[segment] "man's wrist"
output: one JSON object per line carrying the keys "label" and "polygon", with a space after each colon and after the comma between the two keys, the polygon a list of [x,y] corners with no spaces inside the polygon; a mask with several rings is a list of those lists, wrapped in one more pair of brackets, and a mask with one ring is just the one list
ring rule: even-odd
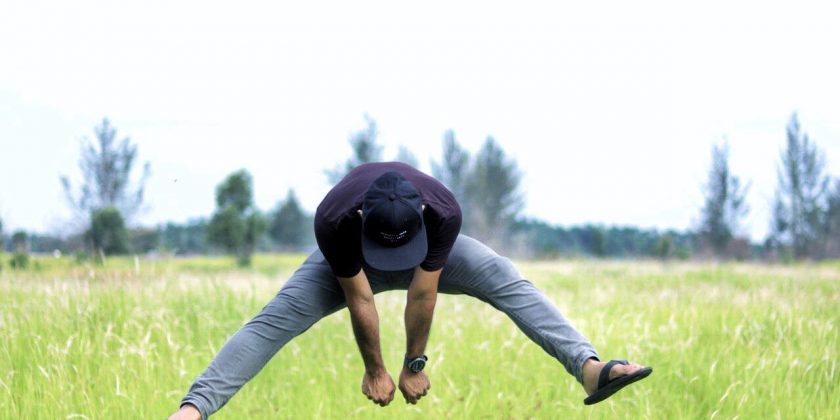
{"label": "man's wrist", "polygon": [[421,373],[425,371],[423,370],[415,372],[406,365],[404,365],[402,369],[402,370],[405,374],[412,375],[416,375]]}
{"label": "man's wrist", "polygon": [[371,376],[379,376],[385,374],[387,374],[387,371],[383,364],[378,366],[366,367],[365,370],[366,374],[370,375]]}

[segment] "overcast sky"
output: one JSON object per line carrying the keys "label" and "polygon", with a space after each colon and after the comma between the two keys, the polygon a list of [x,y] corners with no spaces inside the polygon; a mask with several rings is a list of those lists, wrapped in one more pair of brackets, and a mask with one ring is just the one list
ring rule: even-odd
{"label": "overcast sky", "polygon": [[685,229],[696,223],[712,144],[729,139],[732,171],[752,183],[744,231],[756,239],[764,237],[787,120],[797,110],[804,128],[827,155],[829,172],[840,177],[840,15],[832,2],[706,1],[687,6],[677,2],[519,2],[283,2],[138,1],[122,2],[4,0],[0,5],[0,215],[7,231],[22,228],[46,233],[64,227],[69,214],[58,177],[66,174],[78,184],[80,173],[77,166],[81,141],[106,116],[139,146],[139,160],[151,162],[152,174],[147,186],[148,208],[139,222],[183,221],[213,212],[215,186],[234,170],[245,167],[253,173],[257,206],[268,211],[294,187],[306,209],[313,211],[329,188],[324,171],[349,157],[348,135],[364,126],[365,112],[378,121],[385,157],[395,157],[399,144],[410,148],[428,173],[430,158],[439,159],[444,130],[453,129],[460,144],[475,152],[490,134],[522,168],[527,215],[564,225],[588,222]]}

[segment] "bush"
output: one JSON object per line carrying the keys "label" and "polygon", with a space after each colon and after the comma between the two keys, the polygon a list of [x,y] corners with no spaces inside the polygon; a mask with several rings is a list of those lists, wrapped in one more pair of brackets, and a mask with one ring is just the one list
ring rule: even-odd
{"label": "bush", "polygon": [[654,253],[657,257],[663,260],[668,259],[674,255],[674,243],[673,238],[670,234],[665,234],[660,237],[657,242],[655,246]]}
{"label": "bush", "polygon": [[217,209],[210,221],[207,228],[207,241],[237,256],[237,261],[240,266],[250,266],[251,257],[267,226],[267,222],[259,213],[253,204],[252,177],[246,170],[241,170],[227,177],[225,181],[217,187],[216,193]]}
{"label": "bush", "polygon": [[19,252],[15,252],[12,257],[10,264],[11,268],[18,270],[23,270],[27,268],[29,264],[29,256],[27,253]]}
{"label": "bush", "polygon": [[79,251],[81,252],[76,252],[74,255],[74,260],[76,264],[83,264],[89,261],[90,260],[90,256],[87,252]]}
{"label": "bush", "polygon": [[105,255],[124,254],[128,252],[129,248],[128,234],[125,225],[123,217],[117,209],[112,207],[108,207],[94,212],[91,216],[91,227],[88,233],[88,238],[91,242],[95,254]]}

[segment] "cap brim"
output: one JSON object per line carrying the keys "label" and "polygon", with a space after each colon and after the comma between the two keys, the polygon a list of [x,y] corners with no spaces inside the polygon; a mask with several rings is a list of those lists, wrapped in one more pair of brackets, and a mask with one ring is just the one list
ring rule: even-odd
{"label": "cap brim", "polygon": [[422,224],[420,229],[409,242],[399,247],[388,247],[380,244],[370,239],[364,234],[362,234],[362,251],[365,262],[375,269],[383,271],[399,271],[412,269],[420,265],[424,260],[428,251],[427,237],[425,224]]}

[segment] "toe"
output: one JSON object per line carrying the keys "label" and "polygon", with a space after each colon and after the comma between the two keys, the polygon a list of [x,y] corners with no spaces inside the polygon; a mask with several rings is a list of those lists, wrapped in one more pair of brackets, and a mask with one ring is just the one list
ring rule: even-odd
{"label": "toe", "polygon": [[614,379],[623,376],[627,375],[632,374],[642,368],[640,364],[630,363],[632,364],[624,365],[618,364],[614,366],[611,370],[610,375],[610,379]]}

